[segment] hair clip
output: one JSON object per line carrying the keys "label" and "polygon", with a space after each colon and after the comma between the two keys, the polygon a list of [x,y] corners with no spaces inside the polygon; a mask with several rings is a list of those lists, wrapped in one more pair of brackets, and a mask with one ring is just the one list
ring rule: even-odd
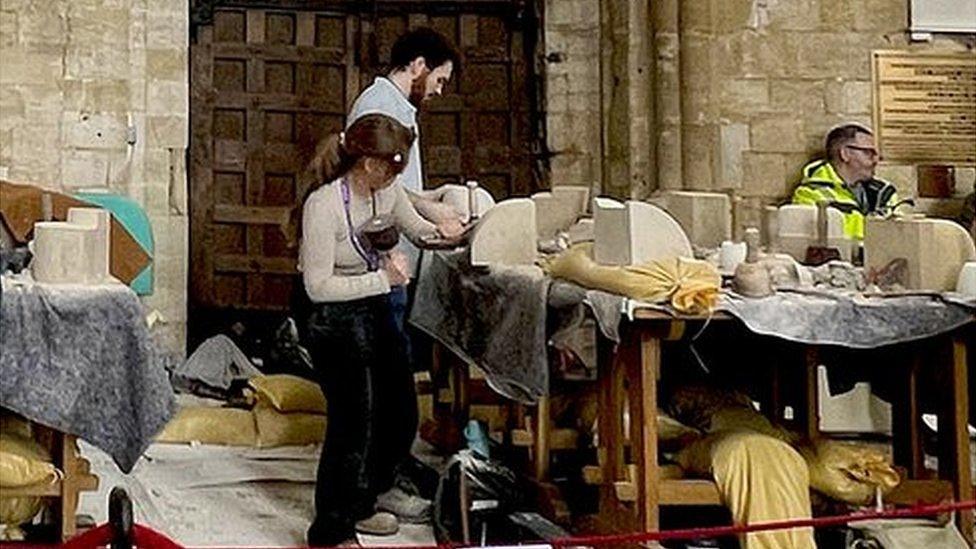
{"label": "hair clip", "polygon": [[403,158],[401,153],[396,153],[393,157],[393,162],[399,163],[402,162]]}

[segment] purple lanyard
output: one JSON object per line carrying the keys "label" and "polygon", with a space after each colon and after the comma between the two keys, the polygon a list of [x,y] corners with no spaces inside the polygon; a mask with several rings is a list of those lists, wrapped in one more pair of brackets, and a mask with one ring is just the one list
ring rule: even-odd
{"label": "purple lanyard", "polygon": [[378,254],[371,249],[368,253],[360,243],[351,219],[350,207],[351,193],[347,182],[344,178],[341,182],[341,187],[343,202],[351,244],[355,250],[367,264],[368,271],[377,271],[379,267],[379,259]]}

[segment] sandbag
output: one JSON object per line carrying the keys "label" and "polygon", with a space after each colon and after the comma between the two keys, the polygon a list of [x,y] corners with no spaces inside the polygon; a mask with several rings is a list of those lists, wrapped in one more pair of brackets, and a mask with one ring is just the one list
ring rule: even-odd
{"label": "sandbag", "polygon": [[[0,493],[5,488],[14,488],[55,483],[62,476],[54,466],[47,451],[34,441],[20,434],[23,429],[19,423],[15,425],[5,422],[0,434]],[[0,523],[11,527],[28,522],[43,508],[41,497],[19,497],[17,498],[0,498]]]}
{"label": "sandbag", "polygon": [[810,484],[812,488],[831,498],[857,505],[865,505],[873,501],[877,486],[885,494],[899,484],[900,478],[897,472],[887,461],[883,454],[868,448],[830,440],[817,440],[811,445],[804,445],[800,450],[808,464],[810,475]]}
{"label": "sandbag", "polygon": [[264,448],[291,445],[302,445],[317,444],[323,442],[326,426],[326,416],[322,414],[312,414],[300,412],[282,413],[260,400],[253,410],[257,430],[258,446]]}
{"label": "sandbag", "polygon": [[61,475],[51,462],[50,456],[42,447],[32,440],[14,433],[0,433],[0,487],[12,488],[28,486],[41,483],[55,483]]}
{"label": "sandbag", "polygon": [[254,416],[251,411],[231,408],[195,407],[185,407],[179,411],[156,438],[156,442],[173,443],[186,443],[197,442],[207,444],[235,446],[255,446],[257,442],[257,433]]}
{"label": "sandbag", "polygon": [[597,264],[592,258],[592,242],[578,244],[556,256],[546,260],[542,266],[550,276],[571,281],[585,287],[622,295],[635,300],[654,303],[669,302],[676,310],[687,313],[703,313],[711,311],[717,305],[722,279],[716,268],[707,262],[686,258],[674,258],[649,262],[645,264],[628,266],[607,266]]}
{"label": "sandbag", "polygon": [[284,413],[302,412],[321,415],[326,413],[326,401],[319,385],[308,380],[293,375],[282,374],[278,375],[257,376],[250,379],[249,384],[256,391],[259,402],[265,402],[278,411]]}

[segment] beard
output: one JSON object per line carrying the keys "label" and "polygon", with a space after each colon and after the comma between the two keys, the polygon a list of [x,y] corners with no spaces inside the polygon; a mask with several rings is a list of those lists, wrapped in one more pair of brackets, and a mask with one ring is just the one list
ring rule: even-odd
{"label": "beard", "polygon": [[411,82],[411,87],[408,99],[413,105],[419,109],[421,105],[426,99],[426,92],[427,82],[430,71],[425,68],[421,75],[419,76]]}

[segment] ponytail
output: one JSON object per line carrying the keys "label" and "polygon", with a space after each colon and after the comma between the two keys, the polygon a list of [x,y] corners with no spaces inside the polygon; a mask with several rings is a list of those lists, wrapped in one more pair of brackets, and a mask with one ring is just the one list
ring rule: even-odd
{"label": "ponytail", "polygon": [[292,210],[289,226],[286,230],[286,237],[288,248],[297,247],[302,231],[302,214],[305,203],[311,194],[323,186],[343,175],[351,169],[355,163],[355,159],[347,153],[342,143],[344,137],[342,133],[332,133],[325,138],[317,145],[314,155],[301,176],[299,186],[304,189],[301,200],[297,202]]}

